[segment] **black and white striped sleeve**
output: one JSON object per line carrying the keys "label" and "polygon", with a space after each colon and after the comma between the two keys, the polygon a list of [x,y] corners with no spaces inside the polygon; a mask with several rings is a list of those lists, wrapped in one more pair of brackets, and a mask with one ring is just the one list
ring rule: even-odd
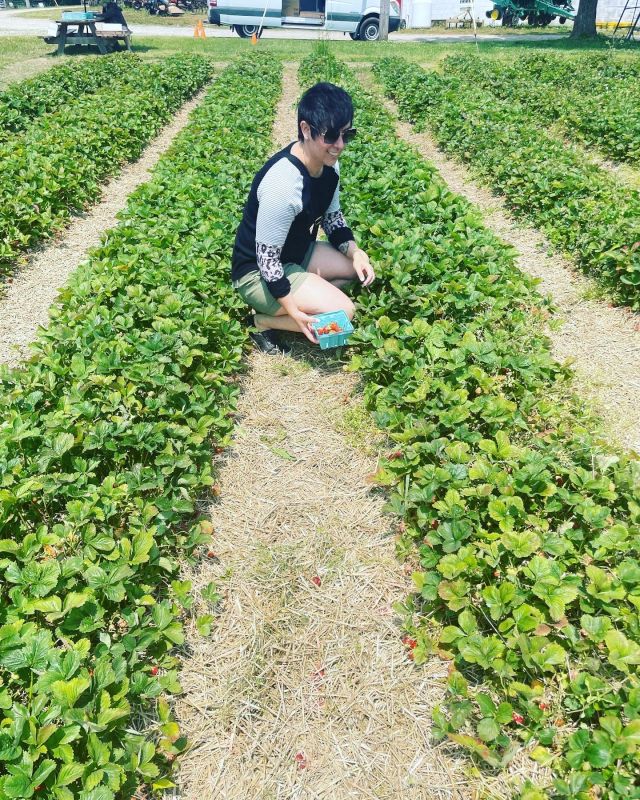
{"label": "black and white striped sleeve", "polygon": [[[329,241],[334,247],[342,252],[346,253],[348,243],[354,239],[353,233],[347,224],[340,208],[339,185],[338,182],[331,202],[321,221],[322,227]],[[337,163],[334,168],[339,175],[339,169]]]}
{"label": "black and white striped sleeve", "polygon": [[303,179],[299,170],[286,159],[281,159],[265,174],[257,189],[258,209],[256,220],[256,258],[261,275],[273,297],[278,298],[286,296],[291,290],[289,279],[285,276],[281,258],[282,250],[293,222],[302,209],[302,199]]}

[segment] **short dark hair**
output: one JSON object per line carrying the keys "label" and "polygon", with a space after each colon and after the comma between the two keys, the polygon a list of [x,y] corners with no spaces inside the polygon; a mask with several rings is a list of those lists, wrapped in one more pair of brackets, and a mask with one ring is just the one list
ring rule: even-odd
{"label": "short dark hair", "polygon": [[322,82],[314,85],[304,93],[298,105],[298,138],[301,142],[303,138],[300,122],[304,119],[312,128],[312,139],[330,129],[338,130],[353,121],[353,103],[350,95],[342,88],[334,84],[326,82]]}

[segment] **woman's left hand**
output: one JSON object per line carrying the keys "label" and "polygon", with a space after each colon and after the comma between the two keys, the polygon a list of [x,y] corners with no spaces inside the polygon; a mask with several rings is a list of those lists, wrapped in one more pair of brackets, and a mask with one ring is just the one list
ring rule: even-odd
{"label": "woman's left hand", "polygon": [[370,263],[369,258],[366,252],[358,248],[353,252],[353,263],[354,269],[362,285],[366,287],[372,283],[375,278],[375,273],[373,268]]}

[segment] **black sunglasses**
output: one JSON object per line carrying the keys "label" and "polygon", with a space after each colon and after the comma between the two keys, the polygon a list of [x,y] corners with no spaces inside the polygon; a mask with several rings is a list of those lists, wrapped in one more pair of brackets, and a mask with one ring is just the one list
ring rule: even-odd
{"label": "black sunglasses", "polygon": [[346,145],[356,137],[357,133],[357,129],[352,127],[344,131],[337,130],[331,128],[323,133],[316,126],[310,125],[310,128],[315,129],[323,138],[325,143],[330,145],[336,143],[341,136],[344,143]]}

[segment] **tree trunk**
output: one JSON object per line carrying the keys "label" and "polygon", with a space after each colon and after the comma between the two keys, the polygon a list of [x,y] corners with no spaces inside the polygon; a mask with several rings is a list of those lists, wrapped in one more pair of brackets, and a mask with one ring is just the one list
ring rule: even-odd
{"label": "tree trunk", "polygon": [[577,15],[573,25],[573,29],[571,34],[571,38],[588,37],[596,37],[596,13],[598,0],[580,0]]}
{"label": "tree trunk", "polygon": [[381,0],[379,26],[379,41],[388,41],[389,25],[390,0]]}

